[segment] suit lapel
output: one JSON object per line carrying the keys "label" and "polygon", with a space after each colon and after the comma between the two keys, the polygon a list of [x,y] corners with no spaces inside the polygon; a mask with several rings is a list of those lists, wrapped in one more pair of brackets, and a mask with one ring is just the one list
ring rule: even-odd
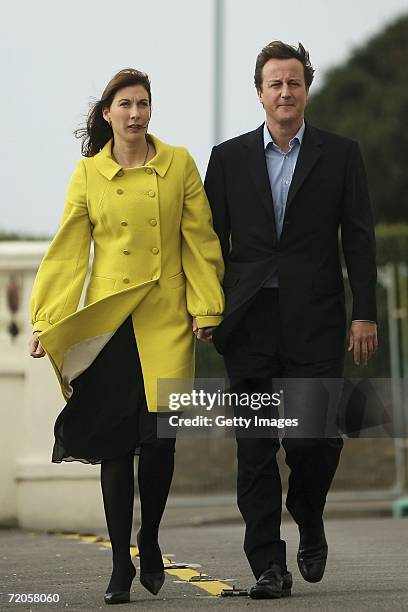
{"label": "suit lapel", "polygon": [[259,128],[249,134],[244,142],[247,158],[247,166],[252,180],[256,188],[259,197],[268,214],[272,221],[274,234],[274,242],[277,242],[274,212],[273,201],[267,168],[265,155],[263,133],[263,123]]}
{"label": "suit lapel", "polygon": [[306,123],[306,128],[295,169],[290,188],[287,201],[285,215],[291,203],[314,166],[321,155],[321,150],[322,140],[317,130]]}

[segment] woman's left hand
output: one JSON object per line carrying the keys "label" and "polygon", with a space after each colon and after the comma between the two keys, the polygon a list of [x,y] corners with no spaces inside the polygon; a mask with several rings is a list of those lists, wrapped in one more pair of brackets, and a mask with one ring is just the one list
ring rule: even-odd
{"label": "woman's left hand", "polygon": [[197,324],[196,319],[197,318],[193,317],[192,326],[193,332],[198,340],[209,343],[212,342],[212,338],[213,332],[215,329],[215,327],[210,327],[198,328]]}

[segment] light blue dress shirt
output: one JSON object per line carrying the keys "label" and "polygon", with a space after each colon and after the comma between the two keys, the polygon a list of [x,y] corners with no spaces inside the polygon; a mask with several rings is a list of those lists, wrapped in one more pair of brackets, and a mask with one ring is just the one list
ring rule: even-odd
{"label": "light blue dress shirt", "polygon": [[[267,168],[273,201],[276,229],[278,240],[281,236],[286,206],[289,191],[305,130],[304,120],[296,135],[289,141],[289,151],[286,153],[274,142],[265,121],[263,134],[264,138],[264,145]],[[275,273],[265,282],[264,287],[278,287],[278,275]]]}

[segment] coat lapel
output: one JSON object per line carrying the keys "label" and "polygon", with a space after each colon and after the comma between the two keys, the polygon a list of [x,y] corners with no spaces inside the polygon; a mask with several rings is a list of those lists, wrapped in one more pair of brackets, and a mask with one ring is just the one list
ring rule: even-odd
{"label": "coat lapel", "polygon": [[264,147],[263,130],[263,123],[259,128],[248,134],[244,144],[247,156],[247,163],[248,169],[261,201],[267,212],[273,224],[274,238],[275,243],[277,240],[273,201],[268,174]]}
{"label": "coat lapel", "polygon": [[285,214],[286,214],[291,203],[314,166],[321,155],[321,150],[322,140],[319,134],[318,130],[307,124],[295,169],[290,188],[287,201]]}

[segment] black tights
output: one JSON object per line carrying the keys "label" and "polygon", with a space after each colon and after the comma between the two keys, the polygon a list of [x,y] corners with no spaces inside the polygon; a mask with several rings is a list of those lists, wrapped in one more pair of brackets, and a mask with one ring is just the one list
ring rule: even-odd
{"label": "black tights", "polygon": [[[112,548],[113,572],[107,591],[116,591],[129,590],[134,571],[130,555],[130,545],[133,517],[134,487],[134,451],[114,459],[101,461],[101,483],[105,513]],[[138,470],[138,480],[141,506],[140,559],[142,571],[149,572],[161,571],[163,567],[160,549],[157,542],[159,525],[165,508],[174,468],[175,439],[158,439],[141,445]]]}

